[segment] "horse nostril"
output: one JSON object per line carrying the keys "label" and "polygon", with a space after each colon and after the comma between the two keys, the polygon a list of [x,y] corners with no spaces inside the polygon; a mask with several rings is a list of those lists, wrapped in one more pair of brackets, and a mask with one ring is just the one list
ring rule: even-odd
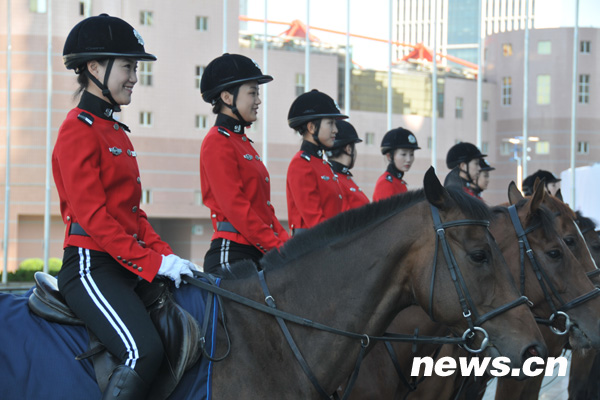
{"label": "horse nostril", "polygon": [[539,356],[539,354],[535,346],[532,346],[528,348],[527,351],[531,356]]}

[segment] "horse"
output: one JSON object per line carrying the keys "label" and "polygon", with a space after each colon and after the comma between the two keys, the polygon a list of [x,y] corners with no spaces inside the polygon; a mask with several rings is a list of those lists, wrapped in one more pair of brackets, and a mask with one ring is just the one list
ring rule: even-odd
{"label": "horse", "polygon": [[[491,216],[486,206],[458,190],[444,189],[431,167],[424,176],[424,188],[341,214],[293,238],[278,250],[268,252],[258,265],[244,261],[232,265],[231,274],[217,281],[223,291],[250,301],[263,302],[312,323],[334,327],[336,332],[356,332],[355,336],[336,334],[299,323],[290,324],[286,335],[274,316],[220,295],[218,325],[206,358],[210,358],[207,391],[200,394],[188,388],[196,384],[198,370],[192,369],[186,373],[171,398],[258,399],[328,398],[350,375],[362,353],[370,349],[370,339],[382,334],[398,312],[415,302],[425,305],[437,319],[457,335],[465,335],[469,347],[484,349],[486,342],[492,343],[485,350],[488,355],[509,357],[511,367],[518,368],[532,355],[545,356],[547,352],[535,320],[509,275],[503,257],[488,231],[487,221]],[[65,380],[89,375],[89,364],[85,372],[60,371],[64,379],[44,383],[52,398],[75,398],[82,393],[91,394],[99,393],[93,378],[81,379],[76,383],[65,384]],[[42,379],[49,371],[37,370],[32,363],[27,370],[4,375],[0,390],[9,385],[8,379],[19,388],[28,385],[28,379]],[[24,351],[34,351],[40,346],[50,351],[39,331],[36,340],[31,340],[31,332],[24,331],[9,340]],[[81,338],[71,354],[63,348],[63,357],[72,358],[84,346]],[[183,304],[193,316],[200,318],[199,304]],[[7,349],[1,346],[0,354],[3,365],[12,365]],[[190,284],[175,292],[190,295]],[[60,325],[64,335],[73,331]],[[11,333],[19,330],[12,320]],[[293,348],[285,336],[293,338]],[[438,256],[437,244],[444,253]]]}
{"label": "horse", "polygon": [[[584,269],[570,253],[560,239],[564,234],[554,230],[552,219],[564,219],[568,223],[557,223],[558,226],[571,226],[576,230],[568,213],[564,212],[560,215],[554,215],[541,204],[547,200],[542,186],[531,199],[518,198],[513,183],[509,188],[509,192],[523,226],[540,226],[540,228],[530,231],[527,236],[532,247],[552,285],[561,287],[561,296],[571,299],[593,288],[585,277]],[[459,376],[442,378],[433,376],[425,379],[427,383],[416,388],[406,384],[404,376],[408,376],[411,360],[414,353],[408,344],[394,344],[399,360],[405,359],[400,368],[404,375],[398,374],[395,369],[389,367],[389,356],[381,344],[376,344],[380,348],[374,350],[365,361],[367,367],[359,378],[352,398],[391,398],[390,393],[395,393],[396,398],[453,398],[462,394],[462,398],[471,399],[484,394],[486,378],[465,379]],[[496,217],[492,222],[490,229],[507,261],[515,280],[520,281],[520,258],[518,244],[509,212],[507,207],[493,207],[493,211]],[[551,310],[546,302],[547,298],[537,283],[533,273],[528,272],[525,281],[526,285],[524,293],[534,304],[533,311],[539,315],[551,315]],[[597,327],[589,325],[597,320],[597,312],[586,317],[585,313],[590,311],[583,310],[578,313],[577,321],[585,320],[586,332],[598,340]],[[444,345],[442,350],[438,350],[438,356],[464,356],[468,354],[455,346]],[[397,318],[388,330],[411,334],[414,328],[404,329],[404,322]],[[419,332],[426,335],[436,334],[444,327],[428,324],[424,324]],[[435,346],[420,346],[418,356],[430,355]],[[413,306],[413,313],[410,317],[422,321],[425,314]],[[584,340],[580,332],[571,332],[572,336]],[[565,262],[560,267],[556,259],[558,255]],[[362,397],[361,393],[377,393],[382,394]],[[510,396],[504,398],[515,398],[515,393],[511,392]],[[377,365],[388,365],[385,370]],[[413,395],[408,393],[416,390]]]}

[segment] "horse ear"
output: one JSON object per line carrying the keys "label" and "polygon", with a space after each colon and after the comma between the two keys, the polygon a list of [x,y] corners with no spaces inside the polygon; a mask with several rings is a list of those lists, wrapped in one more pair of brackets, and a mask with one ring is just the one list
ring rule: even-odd
{"label": "horse ear", "polygon": [[523,195],[519,190],[517,186],[514,181],[511,181],[508,188],[508,195],[509,201],[511,205],[515,204],[519,201],[524,199]]}
{"label": "horse ear", "polygon": [[558,189],[558,190],[555,195],[556,198],[560,200],[560,201],[564,203],[564,200],[562,194],[561,189]]}
{"label": "horse ear", "polygon": [[536,178],[534,185],[534,189],[530,204],[530,212],[535,212],[540,206],[544,200],[545,194],[546,196],[546,191],[543,178],[542,180]]}
{"label": "horse ear", "polygon": [[427,171],[424,177],[424,189],[425,195],[429,203],[443,211],[446,207],[446,200],[449,195],[446,190],[442,185],[435,173],[435,169],[432,165]]}

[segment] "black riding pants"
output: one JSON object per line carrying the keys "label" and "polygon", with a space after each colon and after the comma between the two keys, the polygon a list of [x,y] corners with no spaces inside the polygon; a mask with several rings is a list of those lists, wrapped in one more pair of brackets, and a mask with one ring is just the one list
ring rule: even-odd
{"label": "black riding pants", "polygon": [[161,340],[142,302],[134,290],[139,278],[122,266],[107,253],[75,247],[67,247],[64,252],[63,265],[58,275],[59,290],[72,310],[89,328],[115,357],[121,360],[123,364],[134,369],[145,382],[151,383],[155,376],[162,361],[164,352]]}
{"label": "black riding pants", "polygon": [[227,239],[223,239],[219,238],[212,241],[209,249],[205,255],[203,269],[205,273],[217,274],[222,270],[229,270],[232,263],[242,260],[251,260],[257,263],[262,258],[263,253],[253,246],[240,244]]}

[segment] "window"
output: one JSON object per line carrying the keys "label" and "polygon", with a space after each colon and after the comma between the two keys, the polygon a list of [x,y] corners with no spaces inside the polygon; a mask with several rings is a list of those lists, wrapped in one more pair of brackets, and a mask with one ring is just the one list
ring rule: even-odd
{"label": "window", "polygon": [[47,11],[47,0],[30,0],[29,3],[29,8],[31,12],[40,13],[46,13]]}
{"label": "window", "polygon": [[152,126],[153,122],[153,117],[152,112],[145,111],[141,111],[143,112],[140,112],[140,125],[148,127]]}
{"label": "window", "polygon": [[508,43],[502,44],[503,56],[506,56],[504,57],[512,56],[513,53],[512,44]]}
{"label": "window", "polygon": [[460,119],[462,119],[463,115],[463,98],[461,97],[456,97],[455,106],[455,118]]}
{"label": "window", "polygon": [[482,142],[481,145],[481,153],[485,154],[489,154],[488,149],[489,151],[489,143],[487,142]]}
{"label": "window", "polygon": [[365,144],[367,145],[371,145],[375,144],[375,133],[371,132],[367,132],[365,135]]}
{"label": "window", "polygon": [[143,86],[152,86],[152,81],[153,77],[152,72],[152,65],[154,65],[150,62],[140,62],[139,64],[139,68],[140,84]]}
{"label": "window", "polygon": [[512,81],[511,77],[503,77],[502,80],[502,89],[501,93],[502,99],[502,105],[505,106],[510,106],[512,101]]}
{"label": "window", "polygon": [[196,30],[201,31],[207,31],[208,29],[208,17],[204,16],[197,16],[196,19]]}
{"label": "window", "polygon": [[486,100],[482,101],[482,120],[484,121],[488,121],[489,117],[489,101],[484,101]]}
{"label": "window", "polygon": [[146,26],[152,26],[153,24],[153,12],[151,11],[140,11],[140,24]]}
{"label": "window", "polygon": [[537,143],[536,141],[535,150],[536,154],[549,154],[550,150],[550,142],[546,141],[538,141]]}
{"label": "window", "polygon": [[203,203],[202,194],[200,190],[195,190],[194,193],[194,204],[197,205],[202,205]]}
{"label": "window", "polygon": [[196,115],[195,118],[195,127],[198,129],[203,129],[207,128],[207,116],[205,115]]}
{"label": "window", "polygon": [[585,141],[581,141],[577,143],[577,152],[580,154],[588,154],[589,152],[589,143]]}
{"label": "window", "polygon": [[537,104],[541,105],[545,105],[550,104],[551,96],[551,79],[550,75],[538,75],[537,80]]}
{"label": "window", "polygon": [[590,54],[591,52],[591,42],[589,41],[580,41],[580,53],[585,54]]}
{"label": "window", "polygon": [[433,145],[433,141],[431,136],[430,135],[427,139],[427,149],[432,149]]}
{"label": "window", "polygon": [[205,69],[205,66],[201,65],[202,66],[196,66],[195,69],[195,85],[196,89],[200,89],[201,79],[203,73]]}
{"label": "window", "polygon": [[547,55],[551,54],[551,42],[549,41],[539,41],[538,44],[538,54],[543,55]]}
{"label": "window", "polygon": [[193,224],[192,227],[192,235],[199,236],[203,235],[204,233],[204,226],[201,224]]}
{"label": "window", "polygon": [[151,204],[152,202],[152,193],[150,189],[145,189],[143,190],[142,191],[141,204]]}
{"label": "window", "polygon": [[299,96],[305,92],[305,74],[303,73],[296,73],[295,78],[295,92],[296,96]]}
{"label": "window", "polygon": [[92,0],[83,0],[79,2],[79,15],[82,16],[86,16],[86,17],[90,16],[90,1]]}
{"label": "window", "polygon": [[589,104],[590,86],[590,74],[579,74],[578,93],[578,102],[581,104]]}
{"label": "window", "polygon": [[502,142],[500,148],[500,154],[503,156],[507,156],[512,154],[514,145],[512,143],[508,142]]}

